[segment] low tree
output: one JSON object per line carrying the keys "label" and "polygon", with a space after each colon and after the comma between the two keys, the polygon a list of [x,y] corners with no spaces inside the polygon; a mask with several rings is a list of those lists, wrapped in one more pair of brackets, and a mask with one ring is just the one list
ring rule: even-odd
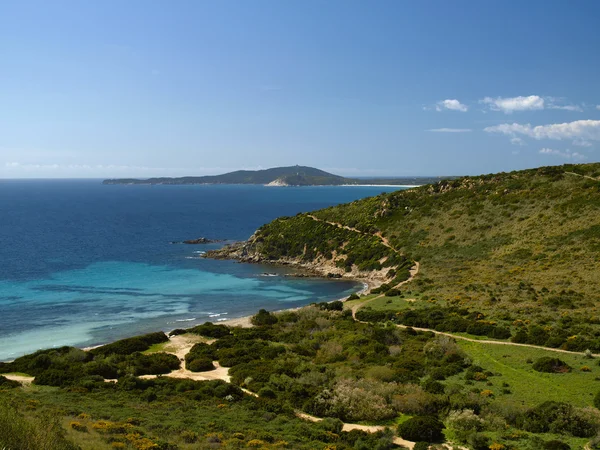
{"label": "low tree", "polygon": [[444,438],[443,431],[444,427],[443,423],[433,416],[416,416],[404,422],[398,426],[398,433],[400,437],[412,441],[416,441],[435,442],[440,441]]}
{"label": "low tree", "polygon": [[256,315],[251,318],[251,323],[256,326],[267,326],[275,324],[278,320],[276,316],[264,309],[260,309]]}

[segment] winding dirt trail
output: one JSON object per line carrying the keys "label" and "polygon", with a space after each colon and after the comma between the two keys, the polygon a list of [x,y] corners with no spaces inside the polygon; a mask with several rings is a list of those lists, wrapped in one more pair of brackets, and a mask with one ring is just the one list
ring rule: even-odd
{"label": "winding dirt trail", "polygon": [[[332,222],[321,219],[311,214],[307,214],[307,218],[308,217],[318,222],[323,222],[335,227],[344,229],[358,233],[362,235],[373,236],[360,230],[356,228],[341,224],[336,222]],[[397,253],[401,253],[396,249],[389,243],[389,240],[382,235],[381,231],[379,231],[373,235],[377,236],[380,239],[383,245],[391,249]]]}
{"label": "winding dirt trail", "polygon": [[[198,381],[214,380],[219,379],[229,383],[231,382],[231,378],[228,373],[229,368],[220,366],[219,361],[212,361],[217,369],[204,372],[192,372],[183,367],[162,376],[177,378],[182,378]],[[170,342],[165,347],[164,352],[176,355],[182,362],[195,343],[207,341],[201,340],[194,336],[180,335],[169,337]],[[372,433],[384,430],[387,427],[381,426],[372,426],[349,423],[343,423],[342,431],[361,430],[370,433]],[[313,422],[321,422],[323,418],[316,417],[297,410],[294,414],[301,419]],[[412,449],[416,443],[398,437],[394,437],[394,443]],[[241,388],[242,392],[258,398],[258,394],[247,389]],[[157,375],[144,375],[139,377],[145,379],[152,379],[157,377]],[[211,340],[206,343],[211,343],[215,340]]]}

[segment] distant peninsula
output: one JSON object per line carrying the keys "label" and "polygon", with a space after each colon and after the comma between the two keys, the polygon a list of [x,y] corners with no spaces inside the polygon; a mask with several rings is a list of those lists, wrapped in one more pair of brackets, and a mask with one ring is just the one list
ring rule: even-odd
{"label": "distant peninsula", "polygon": [[112,185],[119,184],[179,185],[202,184],[244,184],[276,186],[321,186],[360,185],[419,185],[428,184],[439,181],[442,177],[410,177],[362,179],[348,178],[332,174],[316,168],[295,165],[297,166],[279,167],[261,170],[241,170],[213,176],[192,176],[172,178],[168,177],[161,177],[145,179],[122,178],[118,179],[105,179],[102,184]]}

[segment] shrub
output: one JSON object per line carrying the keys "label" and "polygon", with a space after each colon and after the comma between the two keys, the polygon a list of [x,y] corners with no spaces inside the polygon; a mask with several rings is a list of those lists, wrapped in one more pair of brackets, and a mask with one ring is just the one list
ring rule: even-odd
{"label": "shrub", "polygon": [[351,294],[347,299],[347,301],[356,300],[358,300],[360,297],[355,293]]}
{"label": "shrub", "polygon": [[202,336],[209,337],[217,339],[227,336],[231,334],[231,332],[229,328],[223,325],[216,325],[210,322],[205,323],[194,327],[186,331],[190,333],[197,334]]}
{"label": "shrub", "polygon": [[0,375],[0,390],[5,389],[10,389],[18,387],[22,386],[21,385],[18,381],[11,380],[6,378],[6,377]]}
{"label": "shrub", "polygon": [[125,339],[90,350],[89,353],[95,356],[100,355],[106,356],[111,354],[128,355],[137,352],[141,352],[147,350],[151,345],[160,343],[167,342],[168,338],[166,334],[162,332],[157,332]]}
{"label": "shrub", "polygon": [[490,446],[490,439],[486,436],[482,434],[478,433],[473,433],[469,438],[469,444],[473,450],[489,450]]}
{"label": "shrub", "polygon": [[216,369],[211,359],[205,358],[200,357],[200,358],[189,360],[191,361],[186,361],[186,368],[193,372],[203,372],[212,370]]}
{"label": "shrub", "polygon": [[137,376],[141,375],[154,374],[156,375],[169,373],[180,368],[180,363],[179,359],[176,355],[160,352],[162,353],[155,353],[147,355],[139,353],[131,356],[130,365],[133,366],[133,374]]}
{"label": "shrub", "polygon": [[445,390],[445,388],[444,384],[440,383],[439,381],[431,380],[427,380],[427,381],[423,383],[423,389],[427,392],[434,394],[443,394]]}
{"label": "shrub", "polygon": [[520,421],[524,430],[534,433],[544,433],[551,432],[557,434],[563,434],[567,433],[577,437],[590,437],[594,435],[597,427],[595,423],[571,405],[563,402],[547,401],[525,412]]}
{"label": "shrub", "polygon": [[481,431],[483,427],[483,422],[481,418],[475,414],[473,410],[467,409],[463,410],[459,410],[451,411],[446,421],[448,428],[453,430],[458,440],[463,443],[466,443],[473,432]]}
{"label": "shrub", "polygon": [[416,416],[399,425],[398,428],[398,434],[403,438],[412,441],[417,441],[436,442],[442,440],[444,425],[436,417],[430,416]]}
{"label": "shrub", "polygon": [[428,442],[420,441],[418,442],[416,442],[413,448],[413,450],[428,450],[429,448],[429,444]]}
{"label": "shrub", "polygon": [[83,424],[77,421],[73,421],[69,423],[70,427],[76,431],[82,432],[86,432],[88,431],[87,427]]}
{"label": "shrub", "polygon": [[558,358],[548,357],[542,357],[535,361],[532,367],[535,370],[539,372],[552,373],[565,373],[571,371],[571,367],[566,363]]}
{"label": "shrub", "polygon": [[258,313],[251,318],[251,323],[256,326],[267,326],[275,324],[278,320],[276,316],[269,312],[264,309],[260,309]]}

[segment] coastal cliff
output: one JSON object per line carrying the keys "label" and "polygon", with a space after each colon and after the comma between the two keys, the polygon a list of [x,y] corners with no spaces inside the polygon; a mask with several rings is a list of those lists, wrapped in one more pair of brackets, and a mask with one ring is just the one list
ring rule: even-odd
{"label": "coastal cliff", "polygon": [[207,252],[205,257],[219,259],[231,259],[249,263],[263,263],[294,266],[321,276],[354,279],[366,282],[372,288],[384,283],[399,282],[407,278],[414,262],[384,243],[384,239],[379,236],[365,233],[335,224],[321,221],[307,214],[302,214],[292,218],[280,218],[258,229],[247,241],[228,245],[220,249]]}

